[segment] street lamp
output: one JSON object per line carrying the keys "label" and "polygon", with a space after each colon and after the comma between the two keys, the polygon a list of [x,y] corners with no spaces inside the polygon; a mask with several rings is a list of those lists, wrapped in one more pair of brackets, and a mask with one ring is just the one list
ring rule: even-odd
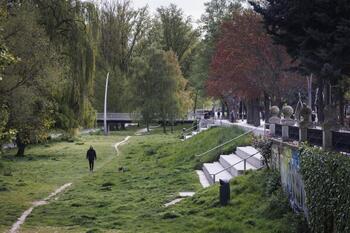
{"label": "street lamp", "polygon": [[104,108],[104,131],[105,135],[108,135],[107,120],[107,101],[108,87],[109,75],[109,71],[107,74],[105,89],[105,93]]}

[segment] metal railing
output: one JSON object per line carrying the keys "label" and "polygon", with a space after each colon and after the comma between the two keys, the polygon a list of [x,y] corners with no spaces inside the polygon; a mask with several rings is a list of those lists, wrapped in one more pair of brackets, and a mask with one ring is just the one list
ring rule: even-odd
{"label": "metal railing", "polygon": [[199,128],[199,125],[197,124],[187,129],[183,130],[181,135],[185,140],[185,137],[193,132],[195,128]]}
{"label": "metal railing", "polygon": [[[107,120],[131,120],[136,117],[134,114],[126,113],[107,113]],[[104,119],[104,114],[102,113],[98,113],[97,115],[97,119],[100,120]]]}
{"label": "metal railing", "polygon": [[258,152],[254,154],[247,157],[248,158],[243,159],[236,163],[228,167],[227,167],[220,171],[214,174],[212,174],[213,180],[213,181],[215,184],[216,176],[219,174],[230,169],[235,166],[243,162],[244,162],[244,171],[248,170],[246,168],[247,161],[250,157],[251,158],[260,153],[261,152]]}
{"label": "metal railing", "polygon": [[244,133],[228,141],[224,142],[224,143],[217,146],[205,152],[198,155],[195,156],[197,157],[201,157],[209,153],[226,145],[240,138],[253,132],[259,128],[260,127],[255,127],[255,128]]}

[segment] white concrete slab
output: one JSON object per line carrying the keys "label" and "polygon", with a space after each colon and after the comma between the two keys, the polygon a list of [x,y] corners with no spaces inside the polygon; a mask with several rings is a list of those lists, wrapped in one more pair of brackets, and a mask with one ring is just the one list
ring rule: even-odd
{"label": "white concrete slab", "polygon": [[237,147],[236,151],[236,155],[243,159],[245,159],[253,155],[255,155],[254,156],[246,160],[250,163],[255,167],[258,168],[262,166],[262,156],[255,148],[251,146],[246,146],[248,147]]}
{"label": "white concrete slab", "polygon": [[203,171],[201,170],[196,170],[196,174],[197,173],[201,184],[203,188],[206,188],[210,186],[210,184],[205,175]]}
{"label": "white concrete slab", "polygon": [[[230,168],[227,171],[231,173],[232,176],[237,176],[243,173],[245,169],[244,168],[244,161],[241,160],[243,159],[234,154],[230,154],[232,155],[221,155],[219,160],[221,165],[226,168]],[[247,161],[246,166],[246,170],[254,170],[257,168],[255,167]]]}
{"label": "white concrete slab", "polygon": [[[227,171],[223,169],[225,168],[218,162],[213,162],[215,163],[204,163],[203,166],[203,171],[208,180],[210,184],[213,184],[214,182],[213,178],[215,173],[215,182],[219,182],[220,179],[226,180],[230,180],[233,176]],[[216,173],[221,172],[218,174]]]}
{"label": "white concrete slab", "polygon": [[176,204],[183,200],[185,198],[178,198],[168,203],[164,204],[165,207],[168,207]]}
{"label": "white concrete slab", "polygon": [[184,198],[187,197],[193,197],[195,194],[195,192],[179,192],[179,196]]}

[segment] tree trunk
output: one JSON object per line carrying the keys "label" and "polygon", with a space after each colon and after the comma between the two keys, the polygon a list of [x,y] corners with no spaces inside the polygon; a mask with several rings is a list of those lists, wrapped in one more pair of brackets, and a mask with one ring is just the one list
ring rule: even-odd
{"label": "tree trunk", "polygon": [[226,109],[226,118],[224,119],[229,119],[230,114],[230,110],[229,105],[226,101],[225,103]]}
{"label": "tree trunk", "polygon": [[150,132],[149,123],[150,122],[146,121],[146,126],[148,134]]}
{"label": "tree trunk", "polygon": [[328,83],[327,82],[324,86],[325,92],[324,91],[325,101],[325,105],[327,106],[331,104],[331,85]]}
{"label": "tree trunk", "polygon": [[344,111],[344,94],[342,88],[339,88],[338,92],[339,98],[338,96],[339,100],[339,120],[341,125],[344,126],[344,114],[345,116]]}
{"label": "tree trunk", "polygon": [[225,105],[223,99],[221,102],[222,107],[221,112],[221,119],[224,119],[225,117]]}
{"label": "tree trunk", "polygon": [[323,95],[324,85],[323,80],[319,80],[318,87],[319,91],[318,89],[317,104],[317,113],[318,121],[321,123],[325,122],[324,121],[324,104]]}
{"label": "tree trunk", "polygon": [[166,133],[166,121],[167,120],[163,119],[163,133]]}
{"label": "tree trunk", "polygon": [[23,143],[23,142],[19,136],[17,134],[16,141],[16,142],[18,150],[16,155],[19,156],[24,156],[24,153],[26,145],[27,144]]}
{"label": "tree trunk", "polygon": [[247,124],[253,124],[253,105],[252,100],[248,100],[246,103],[247,109]]}
{"label": "tree trunk", "polygon": [[244,116],[243,113],[244,111],[243,102],[241,99],[239,106],[239,118],[240,120],[244,120]]}
{"label": "tree trunk", "polygon": [[197,89],[195,96],[194,104],[193,113],[195,117],[197,106],[198,96],[198,92],[199,92]]}
{"label": "tree trunk", "polygon": [[268,121],[270,117],[270,102],[269,97],[265,92],[264,97],[264,118],[265,122],[269,122]]}
{"label": "tree trunk", "polygon": [[175,132],[174,131],[174,119],[172,119],[171,122],[171,133]]}
{"label": "tree trunk", "polygon": [[248,100],[247,103],[247,123],[251,125],[258,126],[260,126],[260,116],[259,105],[259,101],[258,99],[254,99],[252,100]]}

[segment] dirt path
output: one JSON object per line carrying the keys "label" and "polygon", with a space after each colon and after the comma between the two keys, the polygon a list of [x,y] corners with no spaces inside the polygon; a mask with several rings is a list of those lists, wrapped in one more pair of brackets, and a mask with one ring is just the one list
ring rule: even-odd
{"label": "dirt path", "polygon": [[48,204],[51,199],[60,193],[61,193],[73,184],[71,183],[67,183],[57,189],[49,195],[49,196],[42,200],[33,202],[31,207],[22,213],[21,217],[15,222],[9,232],[10,233],[16,233],[19,231],[20,227],[25,221],[26,219],[30,214],[33,210],[36,207]]}
{"label": "dirt path", "polygon": [[[137,136],[141,136],[147,133],[148,133],[147,128],[144,128],[139,130],[134,134]],[[150,126],[150,131],[154,130],[153,129],[161,127],[162,126],[158,125],[156,126]]]}
{"label": "dirt path", "polygon": [[131,137],[132,136],[127,136],[124,140],[115,144],[114,147],[117,153],[118,156],[119,151],[118,147],[122,145],[126,144]]}
{"label": "dirt path", "polygon": [[[35,201],[33,202],[31,207],[22,213],[21,217],[13,224],[11,230],[10,228],[9,233],[18,233],[21,225],[25,222],[26,219],[31,213],[34,209],[34,208],[48,204],[49,204],[50,200],[56,196],[61,193],[72,185],[72,183],[68,183],[63,185],[50,194],[49,196],[39,201]],[[119,152],[119,146],[126,144],[130,138],[130,136],[127,136],[124,140],[119,142],[114,145],[115,151],[116,149],[117,155]]]}

